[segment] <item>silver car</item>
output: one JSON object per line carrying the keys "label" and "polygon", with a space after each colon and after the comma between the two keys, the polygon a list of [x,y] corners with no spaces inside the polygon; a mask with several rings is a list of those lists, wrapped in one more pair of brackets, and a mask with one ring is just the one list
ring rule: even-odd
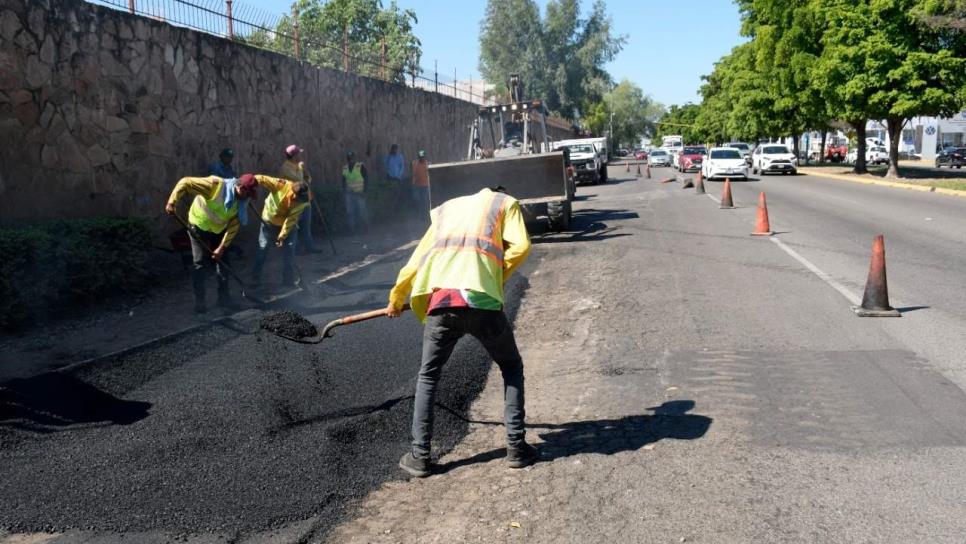
{"label": "silver car", "polygon": [[653,149],[648,155],[647,161],[650,166],[659,167],[661,166],[668,167],[672,166],[672,159],[670,154],[666,151],[662,149]]}

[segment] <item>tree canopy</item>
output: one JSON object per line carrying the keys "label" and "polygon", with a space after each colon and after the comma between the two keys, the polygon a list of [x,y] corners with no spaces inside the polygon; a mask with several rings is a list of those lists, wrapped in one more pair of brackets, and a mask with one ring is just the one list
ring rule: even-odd
{"label": "tree canopy", "polygon": [[604,0],[596,0],[585,18],[581,14],[579,0],[549,0],[543,17],[535,0],[488,0],[480,34],[480,72],[502,95],[505,83],[511,73],[519,73],[524,84],[526,98],[543,99],[548,109],[568,118],[577,118],[601,101],[612,85],[612,79],[603,67],[624,47],[627,38],[614,35]]}
{"label": "tree canopy", "polygon": [[[301,55],[303,60],[316,65],[339,69],[344,69],[344,39],[348,31],[349,69],[355,73],[400,82],[409,74],[418,71],[421,54],[421,43],[414,33],[414,26],[417,21],[415,11],[408,9],[400,9],[394,0],[388,7],[383,7],[381,0],[298,0],[295,5],[298,18]],[[291,14],[285,14],[273,32],[259,31],[243,39],[255,45],[294,54],[294,19]],[[385,62],[383,66],[383,46],[385,46]]]}

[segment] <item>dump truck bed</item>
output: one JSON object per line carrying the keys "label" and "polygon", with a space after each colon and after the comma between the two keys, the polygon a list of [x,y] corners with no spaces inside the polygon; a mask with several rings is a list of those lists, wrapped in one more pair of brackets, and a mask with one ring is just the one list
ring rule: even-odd
{"label": "dump truck bed", "polygon": [[506,188],[508,194],[525,203],[542,203],[569,200],[572,195],[568,194],[564,161],[562,152],[554,152],[540,154],[522,155],[514,157],[473,160],[430,165],[431,201],[433,208],[450,199],[475,193],[484,188],[500,185]]}

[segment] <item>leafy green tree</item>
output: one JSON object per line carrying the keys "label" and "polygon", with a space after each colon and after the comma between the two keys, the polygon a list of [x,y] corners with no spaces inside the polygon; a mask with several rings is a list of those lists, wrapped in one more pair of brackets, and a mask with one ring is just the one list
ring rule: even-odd
{"label": "leafy green tree", "polygon": [[824,47],[813,74],[836,116],[846,120],[856,129],[858,144],[857,172],[865,172],[865,125],[867,119],[885,119],[890,136],[890,165],[887,176],[898,177],[898,146],[904,124],[912,117],[917,115],[948,116],[959,110],[966,102],[966,58],[956,53],[963,51],[964,34],[933,28],[916,15],[927,2],[920,0],[868,0],[857,2],[850,0],[815,0],[813,7],[825,7],[818,4],[832,4],[831,9],[826,9],[827,27],[822,39]]}
{"label": "leafy green tree", "polygon": [[681,135],[687,145],[707,142],[707,140],[697,124],[697,118],[701,111],[701,106],[691,103],[687,103],[680,106],[672,104],[660,118],[653,133],[653,139],[659,141],[666,135]]}
{"label": "leafy green tree", "polygon": [[663,106],[644,94],[640,87],[625,78],[603,97],[603,102],[609,115],[606,120],[609,126],[611,112],[613,116],[613,133],[611,137],[614,143],[632,147],[638,142],[641,136],[653,132],[655,123],[662,115],[664,110]]}
{"label": "leafy green tree", "polygon": [[526,98],[542,98],[550,110],[570,118],[580,117],[582,105],[598,103],[613,84],[603,66],[615,57],[626,41],[624,37],[612,35],[612,25],[603,0],[596,0],[586,18],[581,18],[579,0],[551,0],[547,3],[545,16],[541,17],[539,6],[532,0],[489,0],[481,26],[480,39],[480,72],[486,80],[497,84],[500,90],[511,73],[518,73],[524,82]]}
{"label": "leafy green tree", "polygon": [[[418,71],[422,45],[413,32],[417,19],[414,10],[399,8],[394,0],[386,9],[379,0],[299,0],[295,3],[299,27],[300,54],[303,60],[319,66],[340,69],[345,67],[344,40],[348,34],[349,69],[356,73],[397,82],[404,82],[408,74]],[[281,19],[274,33],[258,31],[241,39],[253,45],[294,54],[294,20],[290,13]]]}

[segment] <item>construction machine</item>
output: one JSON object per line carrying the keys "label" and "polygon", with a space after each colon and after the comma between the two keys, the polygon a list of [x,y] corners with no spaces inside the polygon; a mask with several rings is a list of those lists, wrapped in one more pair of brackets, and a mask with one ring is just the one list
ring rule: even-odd
{"label": "construction machine", "polygon": [[575,188],[573,177],[569,174],[566,153],[561,151],[552,151],[546,125],[547,111],[541,100],[524,100],[522,83],[518,75],[512,74],[507,85],[511,101],[507,103],[479,107],[477,119],[471,124],[467,158],[463,161],[430,165],[430,197],[433,208],[449,199],[474,193],[486,187],[504,186],[509,194],[520,200],[525,219],[532,223],[542,216],[547,218],[553,230],[559,231],[569,229]]}

